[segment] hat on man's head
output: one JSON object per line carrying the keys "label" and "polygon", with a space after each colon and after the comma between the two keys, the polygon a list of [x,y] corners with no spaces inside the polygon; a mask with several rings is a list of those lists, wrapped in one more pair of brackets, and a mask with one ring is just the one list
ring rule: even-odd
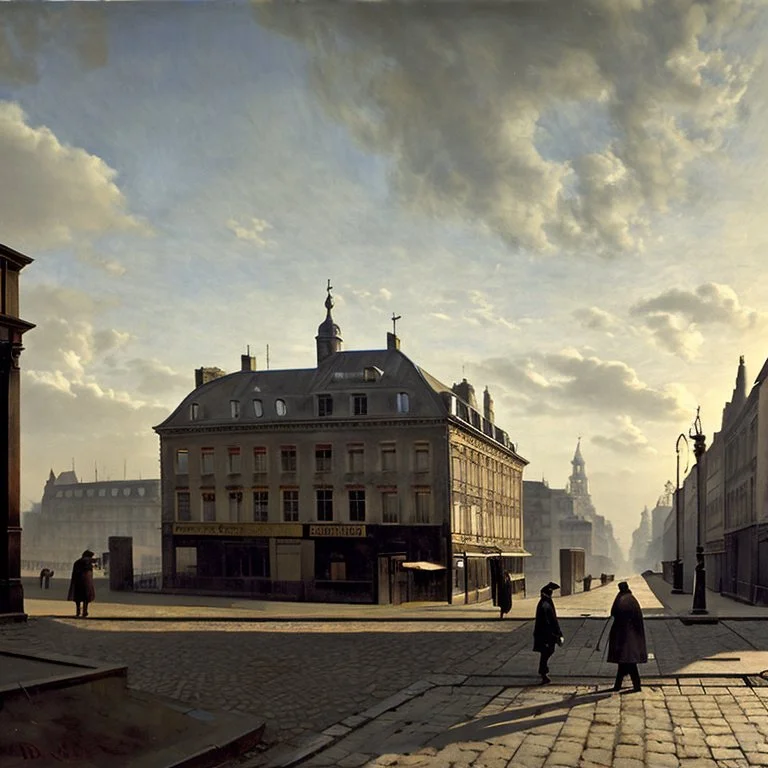
{"label": "hat on man's head", "polygon": [[550,582],[540,589],[543,592],[552,592],[555,590],[560,589],[560,585],[554,582]]}
{"label": "hat on man's head", "polygon": [[619,591],[624,592],[628,592],[629,590],[630,592],[628,583],[625,581],[623,581],[618,583],[618,587]]}
{"label": "hat on man's head", "polygon": [[84,551],[81,556],[84,557],[94,557],[94,552],[91,552],[93,551],[87,549],[87,550]]}

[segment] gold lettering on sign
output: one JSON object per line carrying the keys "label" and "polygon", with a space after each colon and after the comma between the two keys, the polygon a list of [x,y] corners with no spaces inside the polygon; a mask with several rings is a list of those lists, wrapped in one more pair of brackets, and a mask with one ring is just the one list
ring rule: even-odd
{"label": "gold lettering on sign", "polygon": [[362,538],[366,536],[366,525],[310,525],[309,530],[310,537],[358,537]]}
{"label": "gold lettering on sign", "polygon": [[233,537],[276,537],[301,538],[303,533],[302,524],[238,523],[188,523],[175,523],[173,527],[173,535],[180,535],[216,536]]}

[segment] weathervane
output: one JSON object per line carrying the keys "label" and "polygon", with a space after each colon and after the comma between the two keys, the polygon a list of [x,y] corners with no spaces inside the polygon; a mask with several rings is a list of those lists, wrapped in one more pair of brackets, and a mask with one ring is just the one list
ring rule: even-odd
{"label": "weathervane", "polygon": [[401,315],[397,315],[393,312],[392,316],[393,328],[393,335],[397,336],[396,331],[396,324],[398,320],[402,317]]}

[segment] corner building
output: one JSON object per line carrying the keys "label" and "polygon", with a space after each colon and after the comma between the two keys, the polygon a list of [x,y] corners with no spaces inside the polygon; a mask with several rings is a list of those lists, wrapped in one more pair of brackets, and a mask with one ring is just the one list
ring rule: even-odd
{"label": "corner building", "polygon": [[477,410],[469,383],[446,387],[402,354],[397,336],[388,333],[386,350],[342,351],[341,331],[332,319],[333,300],[329,286],[325,321],[318,327],[316,368],[289,370],[256,370],[254,357],[241,356],[241,370],[227,375],[210,368],[197,370],[197,387],[156,430],[161,444],[163,587],[281,599],[395,604],[415,600],[466,601],[489,598],[492,572],[496,566],[522,575],[522,471],[527,462],[517,454],[506,433],[495,425],[489,393],[482,414]]}

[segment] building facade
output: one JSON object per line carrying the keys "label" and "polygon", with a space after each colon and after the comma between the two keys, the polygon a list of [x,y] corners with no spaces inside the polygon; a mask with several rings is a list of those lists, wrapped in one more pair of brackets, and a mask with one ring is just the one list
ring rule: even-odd
{"label": "building facade", "polygon": [[19,280],[21,270],[32,262],[30,258],[12,249],[0,244],[0,431],[0,445],[3,449],[0,453],[0,617],[24,619],[23,591],[20,573],[21,544],[20,507],[20,467],[21,461],[20,438],[20,360],[23,334],[35,326],[19,318]]}
{"label": "building facade", "polygon": [[302,600],[396,603],[416,599],[472,601],[489,597],[493,572],[497,566],[523,577],[522,474],[526,461],[518,455],[506,432],[496,426],[489,392],[480,411],[468,382],[446,387],[404,355],[394,333],[388,334],[385,350],[343,351],[340,327],[332,319],[333,301],[329,286],[325,321],[318,327],[316,368],[289,370],[258,370],[249,354],[242,356],[240,371],[202,382],[156,430],[161,440],[163,583],[166,588]]}
{"label": "building facade", "polygon": [[[523,481],[525,549],[533,555],[525,563],[526,581],[532,592],[551,581],[560,582],[560,548],[569,545],[561,542],[574,540],[573,532],[566,529],[563,537],[563,521],[576,519],[573,513],[573,500],[564,489],[552,489],[544,480],[540,481]],[[587,538],[591,543],[591,526]]]}
{"label": "building facade", "polygon": [[22,566],[25,571],[37,573],[44,567],[50,568],[62,576],[69,573],[73,562],[88,548],[100,556],[108,551],[108,539],[112,536],[132,537],[134,568],[144,572],[159,572],[161,568],[161,520],[160,481],[156,479],[111,481],[81,482],[74,471],[61,472],[57,477],[51,469],[40,505],[24,516],[25,531],[22,549]]}

